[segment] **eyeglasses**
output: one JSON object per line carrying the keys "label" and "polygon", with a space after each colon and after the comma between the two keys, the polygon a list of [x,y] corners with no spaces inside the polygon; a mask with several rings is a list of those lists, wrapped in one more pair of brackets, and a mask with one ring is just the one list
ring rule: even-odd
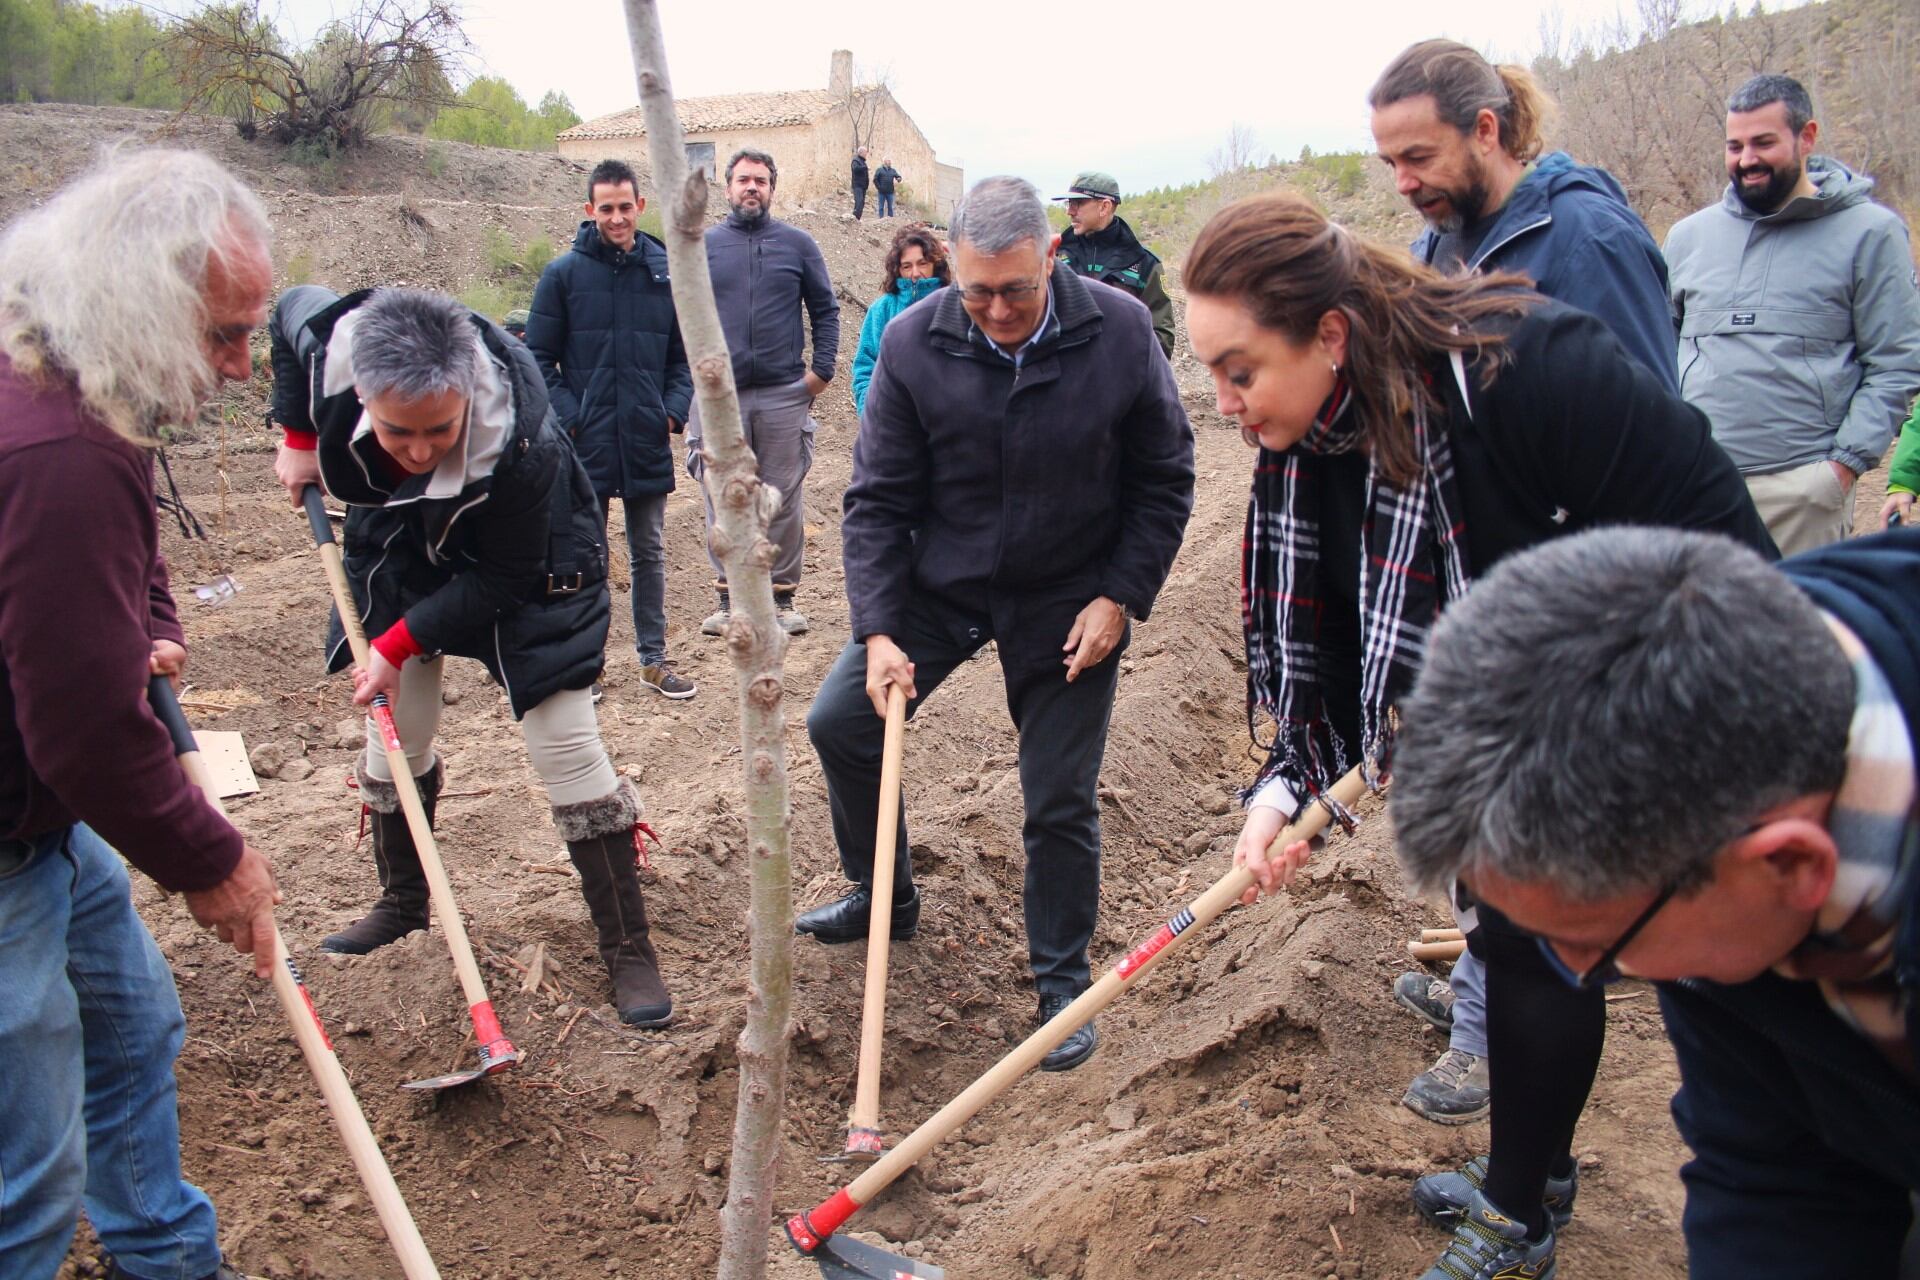
{"label": "eyeglasses", "polygon": [[1536,942],[1547,963],[1562,980],[1577,990],[1591,990],[1619,981],[1623,976],[1617,964],[1618,958],[1659,912],[1678,892],[1680,885],[1676,882],[1664,886],[1653,900],[1612,944],[1604,950],[1599,959],[1582,971],[1576,971],[1566,964],[1546,937],[1536,937]]}
{"label": "eyeglasses", "polygon": [[980,285],[971,285],[961,288],[960,292],[967,302],[979,306],[989,305],[997,296],[1010,304],[1018,304],[1028,299],[1044,286],[1044,279],[1027,282],[1023,282],[996,287]]}

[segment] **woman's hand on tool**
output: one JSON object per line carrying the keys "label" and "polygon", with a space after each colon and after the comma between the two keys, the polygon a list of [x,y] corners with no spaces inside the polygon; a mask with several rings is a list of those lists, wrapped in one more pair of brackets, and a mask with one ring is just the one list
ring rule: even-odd
{"label": "woman's hand on tool", "polygon": [[321,479],[316,450],[299,450],[282,443],[278,447],[274,464],[275,479],[288,490],[295,510],[303,506],[303,491],[310,485],[319,485]]}
{"label": "woman's hand on tool", "polygon": [[866,691],[878,715],[883,719],[887,716],[888,690],[891,685],[899,685],[910,703],[917,695],[914,683],[914,667],[903,650],[887,635],[869,635],[865,640],[867,659]]}
{"label": "woman's hand on tool", "polygon": [[240,953],[252,955],[256,977],[270,978],[274,955],[273,907],[283,900],[274,879],[269,861],[250,845],[245,845],[240,860],[226,879],[206,890],[185,892],[183,896],[192,918]]}
{"label": "woman's hand on tool", "polygon": [[377,650],[372,650],[367,668],[356,667],[353,676],[355,684],[354,703],[360,706],[369,706],[377,695],[384,693],[391,699],[396,696],[400,670]]}
{"label": "woman's hand on tool", "polygon": [[161,639],[153,641],[150,659],[150,675],[166,675],[176,693],[180,690],[187,658],[186,650],[180,645],[170,640]]}
{"label": "woman's hand on tool", "polygon": [[1240,900],[1243,904],[1252,905],[1262,893],[1273,894],[1290,886],[1298,870],[1310,856],[1314,844],[1304,840],[1291,843],[1275,858],[1269,858],[1268,850],[1287,820],[1281,809],[1259,806],[1250,809],[1234,852],[1234,865],[1245,867],[1254,877],[1255,885],[1247,889]]}

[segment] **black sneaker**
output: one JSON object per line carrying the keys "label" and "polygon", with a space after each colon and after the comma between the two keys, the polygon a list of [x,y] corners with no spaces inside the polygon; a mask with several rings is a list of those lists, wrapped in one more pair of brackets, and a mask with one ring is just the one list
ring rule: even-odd
{"label": "black sneaker", "polygon": [[[1473,1195],[1483,1189],[1489,1162],[1487,1156],[1476,1156],[1458,1170],[1426,1176],[1416,1181],[1412,1191],[1414,1203],[1421,1214],[1436,1225],[1449,1229],[1456,1226]],[[1565,1178],[1548,1177],[1542,1199],[1556,1231],[1564,1229],[1570,1221],[1578,1185],[1578,1172],[1576,1164]]]}
{"label": "black sneaker", "polygon": [[1424,972],[1409,972],[1400,974],[1394,983],[1393,990],[1396,1001],[1443,1032],[1450,1032],[1453,1024],[1453,1007],[1455,994],[1449,984]]}
{"label": "black sneaker", "polygon": [[1524,1225],[1500,1213],[1479,1190],[1473,1192],[1451,1240],[1432,1268],[1423,1274],[1419,1280],[1551,1280],[1557,1272],[1555,1231],[1549,1226],[1538,1240],[1527,1240]]}
{"label": "black sneaker", "polygon": [[[1098,1044],[1098,1033],[1094,1020],[1090,1019],[1042,1058],[1040,1065],[1041,1070],[1051,1072],[1071,1070],[1079,1066],[1092,1056]],[[1049,1022],[1071,1003],[1074,997],[1058,993],[1040,993],[1038,1000],[1038,1023],[1043,1025]]]}
{"label": "black sneaker", "polygon": [[1415,1078],[1402,1100],[1403,1104],[1424,1118],[1439,1124],[1452,1125],[1466,1124],[1485,1117],[1490,1113],[1490,1084],[1486,1058],[1449,1047],[1428,1071]]}

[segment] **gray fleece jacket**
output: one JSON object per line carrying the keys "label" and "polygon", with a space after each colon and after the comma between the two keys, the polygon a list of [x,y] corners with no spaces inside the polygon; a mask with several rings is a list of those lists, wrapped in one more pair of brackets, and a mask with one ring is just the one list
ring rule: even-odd
{"label": "gray fleece jacket", "polygon": [[1719,204],[1695,213],[1672,227],[1665,246],[1676,325],[1682,395],[1708,415],[1714,435],[1744,474],[1772,473],[1830,458],[1860,473],[1876,465],[1920,385],[1920,294],[1906,229],[1895,213],[1868,198],[1873,182],[1825,156],[1807,161],[1817,191],[1763,216],[1745,208],[1730,185]]}

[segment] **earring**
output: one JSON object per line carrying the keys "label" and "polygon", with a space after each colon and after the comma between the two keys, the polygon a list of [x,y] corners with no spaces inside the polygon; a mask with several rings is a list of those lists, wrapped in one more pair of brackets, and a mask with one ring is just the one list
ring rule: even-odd
{"label": "earring", "polygon": [[1337,377],[1341,371],[1338,361],[1330,361],[1330,369]]}

